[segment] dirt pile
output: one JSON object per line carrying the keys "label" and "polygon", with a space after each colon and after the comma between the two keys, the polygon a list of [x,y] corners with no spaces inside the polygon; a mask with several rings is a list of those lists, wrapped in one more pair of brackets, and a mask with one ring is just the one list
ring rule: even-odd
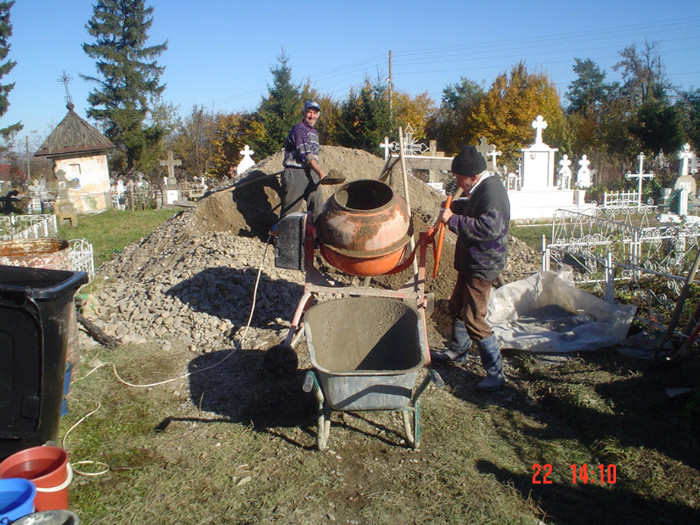
{"label": "dirt pile", "polygon": [[[212,193],[199,201],[196,207],[180,213],[140,242],[125,248],[116,258],[102,266],[97,273],[105,279],[105,284],[88,306],[87,313],[109,334],[128,342],[138,343],[146,339],[160,341],[167,346],[174,339],[187,341],[195,353],[231,347],[232,339],[247,322],[257,284],[255,310],[246,339],[248,348],[265,349],[283,338],[303,290],[304,276],[302,272],[276,269],[272,261],[273,246],[266,244],[270,227],[276,222],[279,209],[278,178],[268,177],[265,182],[257,182],[235,191],[224,189]],[[446,306],[456,276],[452,264],[456,236],[447,233],[438,278],[428,280],[427,289],[435,294],[435,311],[430,321],[431,341],[439,343],[448,326]],[[384,160],[363,151],[337,147],[323,147],[321,158],[323,169],[343,174],[347,181],[378,177],[384,165]],[[409,176],[409,195],[415,231],[424,231],[432,226],[444,196],[419,180]],[[504,282],[516,280],[536,271],[540,265],[537,252],[511,237],[508,267],[503,274]],[[396,289],[412,277],[410,269],[399,275],[376,277],[371,285]],[[282,156],[279,152],[255,166],[257,175],[281,171]],[[357,283],[358,279],[342,274],[319,260],[319,266],[334,281],[345,284]],[[395,169],[387,181],[400,195],[404,195],[401,173]],[[322,189],[328,198],[338,186],[327,186]],[[428,255],[428,273],[432,272],[432,254]]]}

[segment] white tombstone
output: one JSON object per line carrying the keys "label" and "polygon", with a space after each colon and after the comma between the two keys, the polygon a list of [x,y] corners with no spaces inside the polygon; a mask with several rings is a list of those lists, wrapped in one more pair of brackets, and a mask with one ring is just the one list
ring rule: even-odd
{"label": "white tombstone", "polygon": [[590,162],[587,157],[584,153],[578,163],[580,167],[577,173],[577,178],[576,183],[577,187],[585,189],[591,187],[591,173],[589,168]]}
{"label": "white tombstone", "polygon": [[565,153],[559,163],[561,167],[558,172],[559,178],[559,182],[558,187],[561,189],[570,189],[570,185],[571,177],[572,173],[570,167],[572,162]]}
{"label": "white tombstone", "polygon": [[690,160],[696,155],[692,152],[690,148],[690,144],[686,143],[678,153],[678,157],[681,161],[679,167],[679,177],[688,176],[690,171],[689,166]]}
{"label": "white tombstone", "polygon": [[242,174],[248,169],[254,166],[255,162],[253,161],[252,156],[255,152],[249,148],[250,147],[246,144],[243,150],[239,152],[243,157],[239,164],[237,165],[236,170],[238,174]]}
{"label": "white tombstone", "polygon": [[542,130],[546,128],[547,124],[540,114],[532,123],[532,126],[535,131],[535,142],[527,148],[521,149],[522,157],[522,162],[521,181],[522,191],[532,191],[551,190],[556,189],[554,182],[555,153],[559,150],[556,148],[552,148],[543,142],[542,134]]}

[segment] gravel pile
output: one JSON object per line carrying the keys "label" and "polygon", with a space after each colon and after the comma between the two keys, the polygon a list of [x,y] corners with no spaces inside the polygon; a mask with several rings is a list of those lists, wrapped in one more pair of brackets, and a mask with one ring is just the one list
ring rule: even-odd
{"label": "gravel pile", "polygon": [[[276,221],[279,199],[276,190],[277,180],[257,183],[235,192],[223,190],[215,192],[199,201],[197,207],[181,212],[141,241],[126,248],[112,260],[98,268],[97,277],[104,282],[99,291],[89,297],[82,313],[106,332],[127,344],[156,343],[166,349],[175,342],[189,346],[191,351],[201,353],[230,348],[248,322],[259,269],[262,265],[254,312],[244,345],[248,349],[266,349],[283,339],[303,291],[304,277],[302,272],[274,268],[274,246],[266,248],[269,228]],[[342,173],[348,180],[378,177],[384,160],[363,151],[324,146],[321,159],[324,169]],[[455,279],[455,273],[451,266],[454,248],[454,236],[448,233],[437,279],[429,281],[427,288],[435,294],[436,311],[429,327],[434,336],[446,333],[444,307]],[[433,224],[443,196],[416,179],[409,177],[409,189],[415,229],[421,231]],[[506,283],[526,276],[539,269],[539,254],[513,237],[510,244],[509,265],[502,277]],[[373,285],[394,288],[409,280],[410,269],[407,275],[373,279]],[[255,168],[272,174],[281,169],[281,154],[267,159]],[[329,277],[337,282],[350,283],[352,279],[330,269]],[[401,177],[395,173],[392,177],[395,188]],[[325,187],[329,195],[335,188]]]}

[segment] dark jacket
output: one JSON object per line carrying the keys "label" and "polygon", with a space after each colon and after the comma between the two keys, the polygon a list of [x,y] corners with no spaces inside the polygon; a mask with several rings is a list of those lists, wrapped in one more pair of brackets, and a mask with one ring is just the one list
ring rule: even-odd
{"label": "dark jacket", "polygon": [[459,272],[489,281],[495,280],[506,265],[510,214],[510,204],[506,190],[498,176],[490,176],[481,181],[468,199],[460,199],[453,202],[451,208],[454,214],[447,223],[451,231],[458,235],[455,253],[454,268]]}

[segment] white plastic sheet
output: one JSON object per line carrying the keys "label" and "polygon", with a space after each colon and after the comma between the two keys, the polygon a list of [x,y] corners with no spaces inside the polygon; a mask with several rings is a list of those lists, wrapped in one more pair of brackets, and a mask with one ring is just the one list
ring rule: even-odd
{"label": "white plastic sheet", "polygon": [[575,287],[571,280],[571,271],[560,272],[541,271],[525,279],[504,285],[491,293],[487,319],[502,348],[518,349],[536,352],[567,352],[598,349],[617,344],[625,339],[636,310],[636,305],[610,304],[589,293]]}

